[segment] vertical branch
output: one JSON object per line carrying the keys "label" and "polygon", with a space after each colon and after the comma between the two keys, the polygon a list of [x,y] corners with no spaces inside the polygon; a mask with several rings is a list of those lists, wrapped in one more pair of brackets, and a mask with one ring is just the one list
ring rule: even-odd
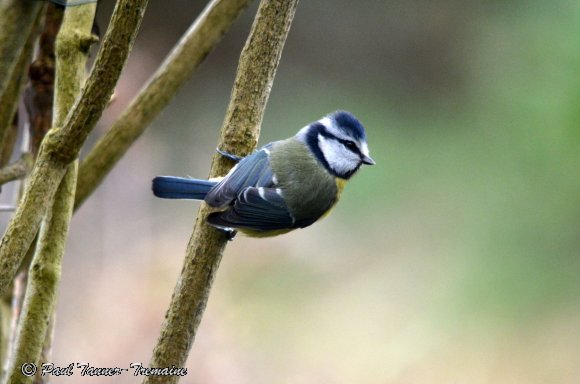
{"label": "vertical branch", "polygon": [[[43,347],[48,326],[56,301],[56,289],[60,279],[61,259],[68,228],[68,220],[72,212],[72,202],[74,198],[74,177],[65,177],[59,187],[58,196],[53,205],[51,218],[47,218],[47,223],[40,232],[39,247],[31,265],[23,306],[16,332],[14,350],[8,363],[5,383],[30,383],[33,378],[24,376],[21,371],[22,364],[26,362],[33,362],[37,364]],[[73,176],[76,169],[74,162],[73,166]]]}
{"label": "vertical branch", "polygon": [[[26,182],[25,177],[31,170],[41,142],[45,134],[50,128],[52,124],[52,115],[55,61],[54,44],[63,16],[63,7],[50,3],[45,6],[44,25],[39,37],[39,41],[35,59],[30,65],[28,73],[30,80],[24,92],[24,99],[30,131],[23,133],[21,149],[21,158],[10,167],[17,166],[24,183]],[[30,247],[14,281],[14,288],[12,296],[12,312],[14,317],[12,323],[12,343],[14,340],[16,327],[24,298],[24,293],[28,278],[28,270],[36,245],[36,239]],[[9,142],[9,137],[5,137],[5,147]],[[30,145],[31,141],[37,144]],[[18,189],[22,192],[22,188]]]}
{"label": "vertical branch", "polygon": [[[41,368],[43,364],[53,362],[52,353],[53,344],[55,328],[56,316],[56,310],[54,309],[49,319],[44,342],[40,355],[39,360],[39,365]],[[50,382],[50,378],[46,375],[42,376],[42,370],[37,370],[32,384],[47,384]]]}
{"label": "vertical branch", "polygon": [[[21,315],[17,325],[14,352],[8,363],[7,383],[31,382],[32,378],[23,375],[20,368],[24,362],[38,363],[54,312],[62,261],[74,199],[74,193],[76,186],[76,174],[78,162],[74,161],[69,167],[56,192],[54,202],[44,221],[39,236],[38,245],[32,261]],[[54,94],[54,126],[61,126],[76,97],[79,93],[85,76],[85,70],[88,52],[86,41],[91,41],[91,31],[96,7],[93,3],[68,8],[65,13],[60,31],[56,39],[57,59],[56,87]],[[42,130],[37,134],[41,135],[46,131]]]}
{"label": "vertical branch", "polygon": [[0,150],[0,167],[5,167],[9,162],[13,152],[17,139],[18,133],[19,117],[17,111],[15,111],[12,122],[4,134],[3,140],[0,140],[2,142]]}
{"label": "vertical branch", "polygon": [[[26,252],[37,233],[41,222],[52,202],[57,189],[69,166],[78,156],[80,149],[102,113],[108,102],[131,49],[144,14],[148,0],[118,0],[108,29],[92,70],[80,95],[75,101],[61,126],[52,128],[43,140],[39,154],[22,199],[4,234],[0,243],[0,294],[5,292],[13,278]],[[88,50],[93,38],[82,42],[83,47]]]}
{"label": "vertical branch", "polygon": [[34,27],[35,22],[42,8],[42,3],[28,0],[3,0],[0,4],[0,24],[2,27],[0,30],[0,91],[3,91],[16,65],[16,61],[20,54],[30,33]]}
{"label": "vertical branch", "polygon": [[165,107],[205,58],[214,48],[245,7],[249,4],[251,0],[212,0],[191,26],[163,63],[111,128],[97,143],[81,163],[76,198],[75,209],[79,207],[96,188],[129,148],[145,130],[150,123]]}
{"label": "vertical branch", "polygon": [[[0,87],[0,166],[5,166],[9,160],[16,140],[18,124],[16,111],[20,94],[27,78],[26,74],[31,60],[33,50],[35,45],[42,13],[38,11],[44,8],[33,8],[33,13],[27,20],[32,23],[27,29],[24,25],[20,25],[29,32],[20,32],[19,36],[13,36],[11,40],[18,41],[24,37],[27,37],[22,48],[16,52],[12,52],[18,56],[11,58],[8,52],[8,57],[0,58],[3,62],[0,66]],[[2,7],[0,7],[0,23],[3,27],[0,30],[0,50],[3,50],[1,45],[6,42],[1,41],[5,32],[3,20],[6,16],[2,14]],[[15,60],[15,63],[7,62],[9,60]],[[4,73],[3,70],[12,71]],[[11,46],[15,50],[17,47]],[[14,65],[11,68],[9,64]],[[31,16],[35,16],[34,20]],[[28,33],[27,36],[23,34]]]}
{"label": "vertical branch", "polygon": [[64,12],[63,8],[52,3],[47,4],[45,19],[43,29],[39,37],[38,51],[34,60],[30,66],[29,73],[30,82],[25,91],[25,106],[29,117],[30,135],[30,152],[36,156],[40,147],[40,143],[52,125],[52,114],[54,93],[55,71],[55,42],[63,17]]}
{"label": "vertical branch", "polygon": [[[31,60],[42,15],[42,4],[23,1],[3,1],[0,5],[0,57],[0,166],[3,170],[0,170],[0,189],[2,183],[23,177],[31,168],[32,159],[28,155],[24,155],[20,160],[10,166],[6,167],[12,155],[18,134],[18,114],[16,113],[18,100],[27,78],[26,74]],[[5,295],[1,295],[0,306],[0,375],[4,368],[4,364],[7,358],[11,337],[10,333],[14,311],[10,308],[13,301],[8,291]]]}
{"label": "vertical branch", "polygon": [[[42,2],[29,0],[6,0],[0,2],[0,129],[0,147],[3,147],[3,141],[7,130],[10,126],[17,102],[21,84],[30,56],[31,48],[34,41],[33,35],[36,29],[43,6]],[[26,45],[30,46],[27,53]]]}
{"label": "vertical branch", "polygon": [[7,356],[8,348],[10,339],[11,311],[9,304],[3,300],[0,306],[0,376],[4,372],[3,366]]}
{"label": "vertical branch", "polygon": [[[236,77],[218,146],[226,151],[244,154],[251,152],[256,145],[264,112],[284,43],[288,34],[298,0],[262,0],[251,31],[241,54]],[[150,365],[156,367],[184,366],[186,360],[207,303],[209,293],[227,241],[223,233],[207,225],[205,220],[210,210],[203,203],[199,210],[194,229],[187,248],[184,265],[173,294]],[[215,154],[209,176],[213,177],[225,174],[231,166],[231,161]],[[177,382],[177,377],[148,376],[143,383]]]}

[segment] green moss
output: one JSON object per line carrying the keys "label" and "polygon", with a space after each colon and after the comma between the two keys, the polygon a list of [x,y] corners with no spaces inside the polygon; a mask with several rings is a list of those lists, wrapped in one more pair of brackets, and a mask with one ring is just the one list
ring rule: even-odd
{"label": "green moss", "polygon": [[[262,0],[251,31],[241,55],[229,105],[221,132],[218,147],[228,152],[241,154],[250,153],[256,145],[264,112],[284,43],[288,33],[298,0],[286,1],[272,1]],[[151,362],[151,366],[184,366],[207,302],[210,290],[227,241],[224,234],[205,224],[205,219],[210,209],[203,203],[197,215],[195,227],[187,248],[183,269],[175,289]],[[231,161],[215,154],[208,177],[223,176],[232,166]],[[166,378],[150,376],[146,378],[145,383],[168,382]],[[169,382],[174,382],[178,379],[173,377]]]}

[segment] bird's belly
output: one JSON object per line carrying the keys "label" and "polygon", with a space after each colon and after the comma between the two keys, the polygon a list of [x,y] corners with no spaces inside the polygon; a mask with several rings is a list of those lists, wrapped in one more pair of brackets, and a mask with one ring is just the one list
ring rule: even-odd
{"label": "bird's belly", "polygon": [[320,220],[324,218],[330,214],[336,205],[345,186],[347,181],[346,179],[338,178],[335,179],[337,189],[336,198],[328,209],[319,219]]}
{"label": "bird's belly", "polygon": [[297,228],[291,228],[275,230],[261,231],[256,230],[247,228],[239,227],[241,228],[237,228],[242,234],[251,237],[259,238],[276,236],[288,233]]}

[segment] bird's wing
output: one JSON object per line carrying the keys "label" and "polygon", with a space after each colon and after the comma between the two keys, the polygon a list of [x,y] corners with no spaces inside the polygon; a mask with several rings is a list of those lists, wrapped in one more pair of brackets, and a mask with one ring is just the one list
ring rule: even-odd
{"label": "bird's wing", "polygon": [[284,200],[276,189],[270,188],[262,188],[248,187],[239,194],[232,208],[222,212],[217,212],[210,214],[207,220],[210,224],[220,227],[246,228],[258,231],[265,231],[295,228],[295,221],[288,208]]}
{"label": "bird's wing", "polygon": [[249,187],[261,187],[268,188],[273,186],[273,174],[268,157],[270,144],[256,152],[244,158],[213,188],[209,192],[205,198],[205,202],[212,207],[223,208],[231,204],[243,190]]}

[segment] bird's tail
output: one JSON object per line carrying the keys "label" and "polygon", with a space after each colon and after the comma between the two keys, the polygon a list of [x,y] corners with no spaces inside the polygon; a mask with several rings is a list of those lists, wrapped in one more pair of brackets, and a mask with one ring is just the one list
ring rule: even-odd
{"label": "bird's tail", "polygon": [[203,200],[211,188],[217,184],[217,182],[204,180],[167,176],[158,176],[153,179],[152,188],[154,195],[161,198],[174,199],[190,199]]}

